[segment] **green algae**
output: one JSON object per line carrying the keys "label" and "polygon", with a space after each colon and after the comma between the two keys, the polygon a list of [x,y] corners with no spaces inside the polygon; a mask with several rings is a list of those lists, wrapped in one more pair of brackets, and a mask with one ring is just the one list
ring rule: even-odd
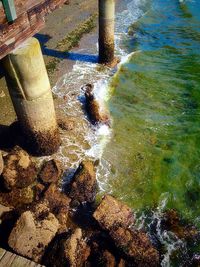
{"label": "green algae", "polygon": [[[132,30],[137,32],[137,37],[127,39],[127,48],[130,52],[139,50],[132,54],[127,62],[122,65],[110,84],[110,91],[112,95],[109,101],[109,106],[113,121],[113,136],[104,153],[103,158],[109,162],[114,172],[110,171],[109,190],[116,196],[122,199],[135,209],[140,211],[155,210],[162,199],[166,198],[166,209],[175,208],[180,214],[182,218],[188,220],[199,227],[200,201],[200,167],[199,163],[200,153],[200,141],[199,137],[200,127],[199,121],[200,115],[200,92],[199,88],[200,82],[199,76],[200,64],[198,48],[199,22],[194,20],[190,23],[191,16],[183,15],[182,10],[176,3],[169,1],[157,3],[161,1],[155,1],[155,9],[151,11],[139,21],[133,25]],[[171,11],[171,16],[168,15]]]}

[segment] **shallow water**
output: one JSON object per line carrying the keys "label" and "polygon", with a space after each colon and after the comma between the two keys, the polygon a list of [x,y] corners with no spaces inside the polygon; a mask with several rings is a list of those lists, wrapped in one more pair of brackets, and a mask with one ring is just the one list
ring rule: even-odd
{"label": "shallow water", "polygon": [[[129,5],[138,4],[137,8],[140,13],[137,20],[133,19],[133,23],[129,30],[129,35],[124,35],[119,44],[125,53],[136,52],[122,66],[111,82],[110,89],[112,96],[108,102],[113,120],[112,138],[107,145],[103,155],[103,159],[109,167],[110,175],[104,186],[105,191],[109,191],[126,202],[148,221],[149,212],[154,212],[158,217],[158,210],[163,211],[168,208],[177,209],[182,218],[200,228],[200,111],[200,59],[199,55],[200,41],[200,2],[196,0],[191,1],[165,0],[153,0],[151,1],[133,1]],[[177,244],[168,236],[169,241],[166,247],[166,254],[162,266],[171,266],[170,257],[172,251],[185,244]],[[135,11],[128,8],[129,13]],[[180,262],[176,266],[182,266]]]}
{"label": "shallow water", "polygon": [[[75,169],[81,161],[88,158],[101,160],[97,171],[97,177],[101,194],[105,192],[111,193],[124,201],[135,210],[137,218],[137,224],[139,228],[145,227],[150,233],[153,223],[156,236],[163,248],[161,266],[189,266],[188,257],[200,251],[200,246],[196,243],[190,246],[169,232],[163,231],[160,226],[163,213],[167,208],[175,208],[179,213],[182,219],[200,228],[200,138],[200,80],[199,76],[200,68],[199,48],[200,40],[200,20],[199,16],[200,4],[198,0],[185,1],[171,0],[124,0],[116,17],[116,53],[122,57],[122,63],[114,77],[112,70],[99,68],[98,64],[77,61],[71,72],[62,77],[55,87],[54,92],[61,98],[65,97],[65,102],[59,106],[62,111],[76,121],[74,131],[62,134],[62,145],[57,155],[67,169],[66,180],[72,175]],[[108,100],[108,105],[113,119],[112,130],[103,124],[92,128],[82,108],[84,99],[81,87],[85,83],[94,83],[96,97],[100,100]],[[96,47],[81,49],[78,53],[97,55]],[[175,257],[173,253],[181,249],[181,254]]]}

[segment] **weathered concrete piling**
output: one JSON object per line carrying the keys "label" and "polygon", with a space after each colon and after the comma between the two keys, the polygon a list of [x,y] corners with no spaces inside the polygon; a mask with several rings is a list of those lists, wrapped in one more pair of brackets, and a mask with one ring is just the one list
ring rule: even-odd
{"label": "weathered concrete piling", "polygon": [[47,155],[56,152],[60,144],[60,139],[58,131],[54,106],[49,80],[38,40],[34,38],[30,38],[5,58],[4,63],[7,83],[14,107],[23,132],[26,137],[26,142],[31,152],[40,155]]}
{"label": "weathered concrete piling", "polygon": [[114,40],[114,33],[115,13],[115,0],[99,0],[99,63],[106,64],[112,63],[114,59],[114,47],[115,49]]}

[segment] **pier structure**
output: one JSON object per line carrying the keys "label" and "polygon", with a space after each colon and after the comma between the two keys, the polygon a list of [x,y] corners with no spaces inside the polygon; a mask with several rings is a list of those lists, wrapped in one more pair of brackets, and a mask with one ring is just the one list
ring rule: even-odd
{"label": "pier structure", "polygon": [[[50,155],[57,151],[60,144],[60,140],[51,90],[49,80],[43,58],[39,42],[33,36],[41,30],[45,25],[45,16],[63,5],[68,0],[0,0],[0,59],[5,72],[6,81],[16,114],[22,130],[25,135],[25,139],[32,153],[38,155]],[[97,0],[99,7],[99,63],[108,65],[112,63],[114,59],[114,32],[115,0]]]}
{"label": "pier structure", "polygon": [[115,0],[99,0],[98,5],[99,3],[99,63],[105,64],[109,65],[112,64],[115,58],[114,55],[115,46],[114,41],[114,35],[115,15]]}
{"label": "pier structure", "polygon": [[45,25],[45,16],[66,2],[66,0],[4,0],[0,2],[0,59],[2,59],[2,65],[4,69],[7,84],[14,108],[24,136],[25,143],[32,153],[40,156],[52,154],[58,150],[60,143],[60,138],[57,125],[55,112],[50,85],[39,42],[32,36],[40,31]]}

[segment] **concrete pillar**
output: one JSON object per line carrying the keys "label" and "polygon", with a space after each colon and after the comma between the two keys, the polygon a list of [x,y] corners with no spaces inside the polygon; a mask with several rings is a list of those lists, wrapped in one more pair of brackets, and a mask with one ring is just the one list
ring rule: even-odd
{"label": "concrete pillar", "polygon": [[115,10],[115,0],[99,0],[99,63],[106,64],[112,63],[114,59],[114,30]]}
{"label": "concrete pillar", "polygon": [[26,140],[25,141],[32,153],[39,155],[49,155],[57,151],[60,144],[60,138],[57,125],[53,100],[49,80],[43,58],[39,42],[36,38],[30,38],[5,58],[4,63],[6,74],[6,80],[15,110]]}

